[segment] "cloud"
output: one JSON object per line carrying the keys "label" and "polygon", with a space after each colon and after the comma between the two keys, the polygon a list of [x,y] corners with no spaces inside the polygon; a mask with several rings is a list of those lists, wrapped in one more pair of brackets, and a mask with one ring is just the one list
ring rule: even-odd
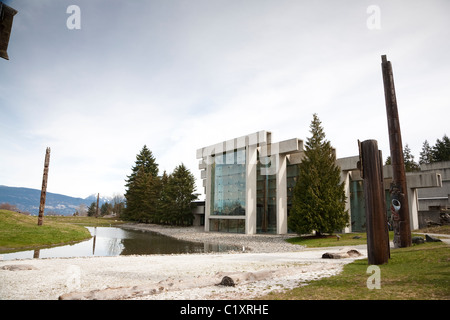
{"label": "cloud", "polygon": [[9,51],[11,61],[1,62],[0,87],[0,107],[4,125],[0,127],[0,148],[7,151],[0,159],[0,165],[11,169],[0,174],[0,184],[40,188],[45,147],[52,147],[49,183],[49,191],[84,197],[93,193],[110,194],[124,191],[124,181],[144,143],[153,151],[161,170],[170,172],[181,163],[186,164],[196,178],[200,177],[195,151],[203,146],[262,130],[272,131],[275,142],[295,137],[307,139],[313,112],[318,112],[328,138],[337,150],[338,156],[357,155],[357,139],[378,139],[385,156],[388,152],[387,129],[381,73],[381,55],[386,54],[393,64],[404,140],[417,155],[424,140],[434,141],[444,134],[449,111],[447,88],[450,65],[447,59],[449,24],[446,14],[449,4],[444,1],[413,1],[403,2],[379,1],[381,30],[369,30],[366,25],[368,3],[322,1],[313,3],[302,1],[143,1],[135,2],[113,1],[76,1],[81,9],[81,30],[68,30],[66,9],[73,1],[48,0],[36,2],[14,1],[17,10]]}

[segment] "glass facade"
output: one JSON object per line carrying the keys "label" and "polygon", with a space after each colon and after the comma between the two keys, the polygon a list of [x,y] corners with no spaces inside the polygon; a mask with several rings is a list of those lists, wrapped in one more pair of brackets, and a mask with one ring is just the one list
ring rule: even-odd
{"label": "glass facade", "polygon": [[299,173],[298,164],[291,164],[287,158],[286,172],[287,186],[287,214],[289,217],[289,213],[292,206],[292,200],[294,192],[294,189],[298,179]]}
{"label": "glass facade", "polygon": [[258,158],[257,171],[257,221],[256,223],[257,233],[276,233],[276,195],[277,190],[276,179],[276,174],[261,174],[261,168],[268,168],[271,164],[264,164],[269,162]]}
{"label": "glass facade", "polygon": [[245,233],[245,220],[243,219],[210,219],[209,231],[223,232],[236,233]]}
{"label": "glass facade", "polygon": [[216,155],[214,163],[211,169],[211,175],[212,179],[211,184],[212,188],[211,193],[211,215],[245,216],[246,197],[246,176],[245,153],[245,149],[242,149],[220,155]]}

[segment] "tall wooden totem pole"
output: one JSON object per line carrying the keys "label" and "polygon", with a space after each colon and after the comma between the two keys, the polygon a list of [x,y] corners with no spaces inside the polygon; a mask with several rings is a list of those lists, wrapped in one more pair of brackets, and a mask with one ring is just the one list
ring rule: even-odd
{"label": "tall wooden totem pole", "polygon": [[47,183],[49,166],[50,158],[50,148],[46,148],[46,154],[45,158],[44,167],[43,177],[41,193],[39,211],[38,222],[38,226],[41,226],[43,223],[44,211],[45,207],[46,195]]}
{"label": "tall wooden totem pole", "polygon": [[402,142],[399,118],[393,76],[391,61],[387,61],[386,55],[382,55],[382,69],[385,97],[388,126],[390,149],[391,162],[393,171],[393,180],[390,187],[391,204],[390,206],[393,219],[394,237],[394,247],[408,247],[412,245],[410,224],[409,207],[408,201],[405,168],[404,163]]}

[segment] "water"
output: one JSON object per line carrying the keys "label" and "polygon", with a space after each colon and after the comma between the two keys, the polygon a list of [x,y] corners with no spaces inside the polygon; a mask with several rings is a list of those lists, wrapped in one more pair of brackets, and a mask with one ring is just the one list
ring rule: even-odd
{"label": "water", "polygon": [[214,252],[220,252],[230,250],[236,250],[235,247],[213,244],[204,244],[178,240],[152,232],[147,231],[127,230],[116,227],[87,227],[93,238],[75,244],[35,250],[21,251],[10,253],[0,254],[0,260],[26,259],[39,258],[83,257],[104,256],[133,255],[161,254],[193,253]]}

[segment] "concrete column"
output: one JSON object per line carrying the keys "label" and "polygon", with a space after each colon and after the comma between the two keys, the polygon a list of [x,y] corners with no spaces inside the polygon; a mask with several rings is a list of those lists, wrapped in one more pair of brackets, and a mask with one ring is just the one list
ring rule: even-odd
{"label": "concrete column", "polygon": [[287,179],[286,166],[287,162],[285,154],[272,155],[272,157],[277,157],[277,165],[276,178],[277,188],[276,192],[277,204],[277,234],[287,234]]}
{"label": "concrete column", "polygon": [[257,146],[253,144],[254,145],[248,145],[246,151],[246,208],[245,231],[246,234],[256,234],[257,202],[257,164]]}
{"label": "concrete column", "polygon": [[351,228],[351,214],[350,195],[350,171],[341,171],[341,182],[344,182],[345,194],[346,199],[345,204],[345,210],[347,210],[349,214],[349,226],[344,228],[344,233],[348,233],[352,231]]}
{"label": "concrete column", "polygon": [[410,226],[412,230],[419,229],[418,212],[418,193],[416,188],[408,188],[408,197],[410,213]]}
{"label": "concrete column", "polygon": [[210,230],[210,218],[211,206],[213,205],[211,202],[211,198],[212,184],[211,186],[212,179],[211,175],[212,171],[212,166],[214,165],[213,161],[213,157],[209,156],[207,157],[209,157],[208,161],[206,161],[207,165],[206,166],[206,178],[205,195],[206,193],[205,202],[205,232],[209,232]]}

